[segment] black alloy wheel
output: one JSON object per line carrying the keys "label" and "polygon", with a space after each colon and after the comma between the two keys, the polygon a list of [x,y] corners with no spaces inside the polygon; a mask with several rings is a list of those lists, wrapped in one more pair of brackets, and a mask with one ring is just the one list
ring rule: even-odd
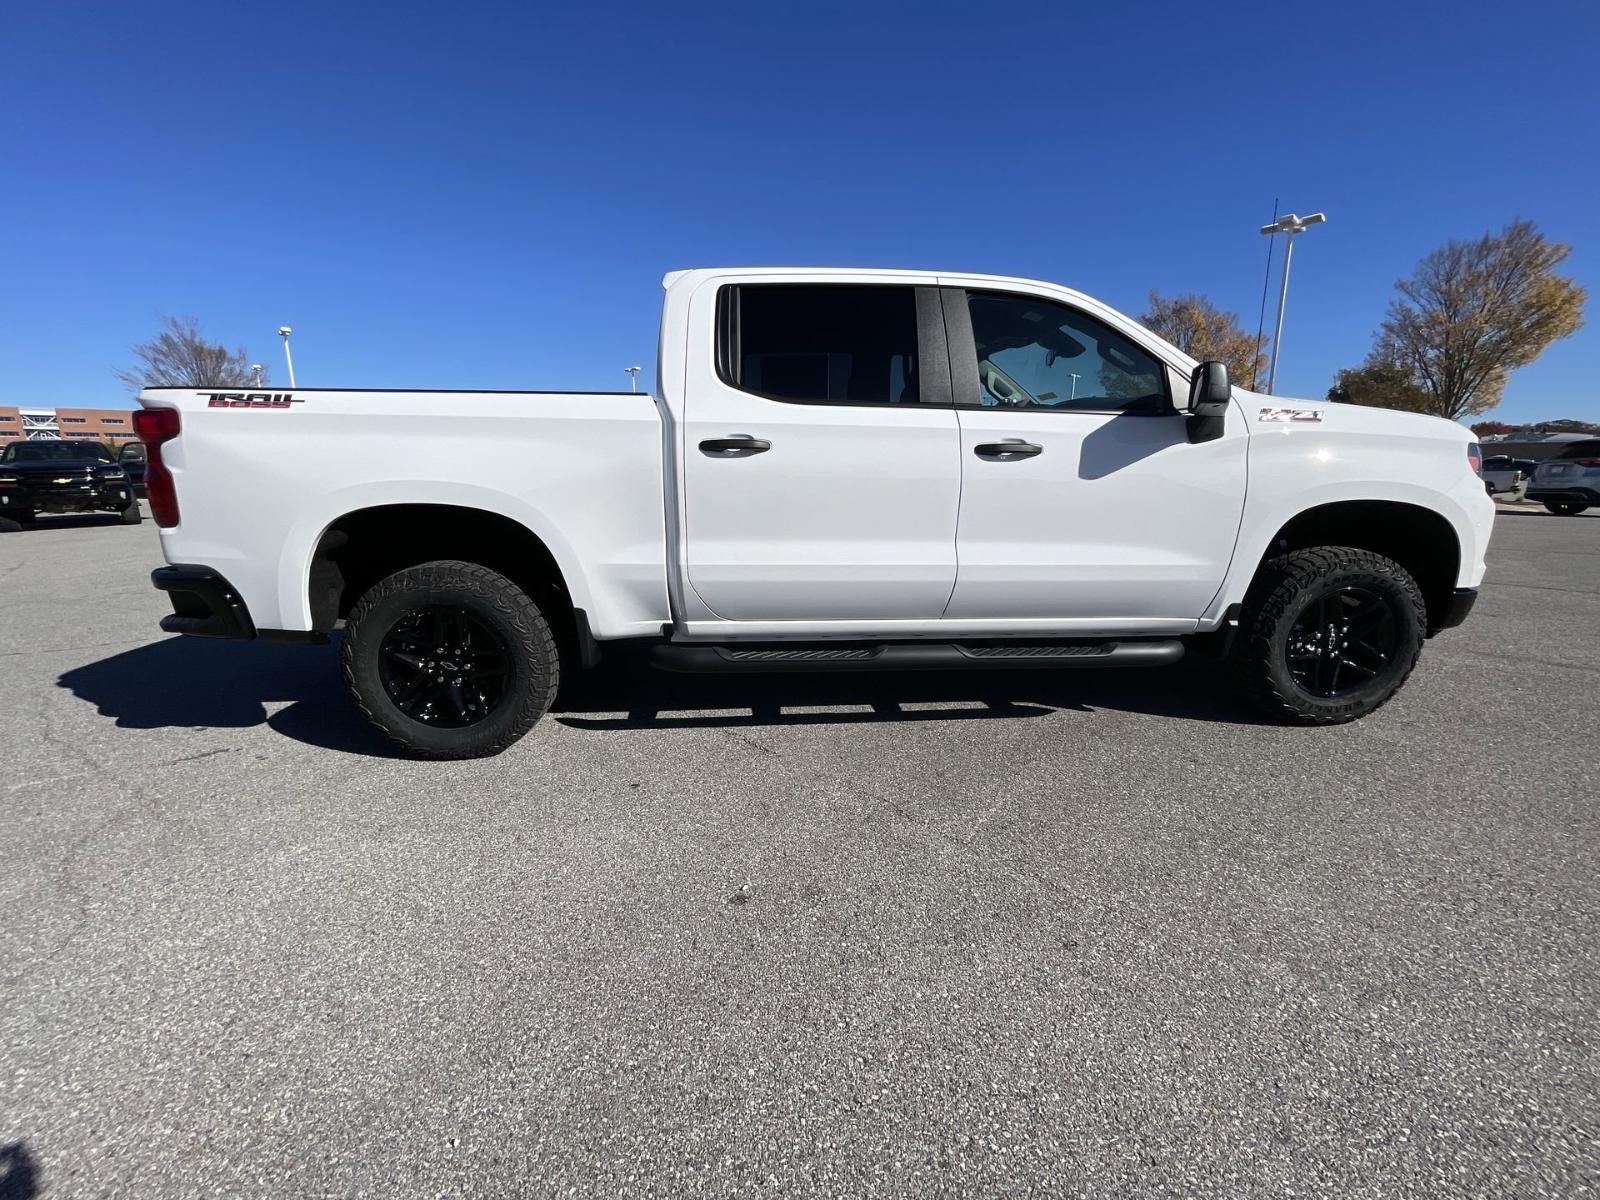
{"label": "black alloy wheel", "polygon": [[387,696],[404,715],[423,724],[442,729],[460,729],[487,719],[504,697],[509,667],[509,650],[491,628],[464,607],[430,605],[412,610],[400,618],[384,638],[379,651],[379,675]]}
{"label": "black alloy wheel", "polygon": [[1387,598],[1363,587],[1345,586],[1316,597],[1302,609],[1288,632],[1286,656],[1289,674],[1296,686],[1308,695],[1322,699],[1338,699],[1354,695],[1391,669],[1400,638],[1395,610]]}
{"label": "black alloy wheel", "polygon": [[457,560],[438,560],[402,569],[368,587],[349,611],[339,655],[345,680],[358,709],[391,743],[407,753],[429,759],[475,758],[500,753],[524,735],[548,710],[560,685],[560,657],[550,626],[537,604],[513,581],[483,565]]}

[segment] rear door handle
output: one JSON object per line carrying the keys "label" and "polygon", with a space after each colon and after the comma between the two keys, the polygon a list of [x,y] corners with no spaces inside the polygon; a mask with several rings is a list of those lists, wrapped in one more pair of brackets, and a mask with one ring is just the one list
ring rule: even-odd
{"label": "rear door handle", "polygon": [[974,453],[980,457],[1005,459],[1033,457],[1042,453],[1043,446],[1018,439],[991,443],[981,443],[974,446]]}
{"label": "rear door handle", "polygon": [[766,452],[771,449],[770,441],[746,435],[737,435],[728,438],[703,440],[699,444],[699,450],[708,453],[741,452],[751,454]]}

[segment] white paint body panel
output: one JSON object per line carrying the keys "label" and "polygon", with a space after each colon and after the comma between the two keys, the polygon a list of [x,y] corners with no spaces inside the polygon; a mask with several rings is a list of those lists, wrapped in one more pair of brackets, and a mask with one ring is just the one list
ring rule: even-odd
{"label": "white paint body panel", "polygon": [[303,401],[285,409],[209,408],[201,392],[151,390],[139,397],[146,407],[176,407],[181,411],[182,434],[162,448],[180,500],[180,523],[160,533],[166,561],[211,566],[238,588],[258,628],[311,629],[308,586],[311,558],[322,533],[340,516],[379,505],[432,503],[482,509],[519,521],[541,538],[559,564],[576,606],[587,611],[598,636],[623,637],[658,632],[666,614],[660,424],[649,395],[294,390]]}
{"label": "white paint body panel", "polygon": [[[1041,411],[796,405],[757,398],[721,384],[713,369],[715,291],[725,282],[842,282],[981,287],[1049,296],[1107,321],[1167,363],[1177,389],[1195,365],[1186,355],[1106,306],[1057,285],[996,277],[808,268],[679,271],[667,277],[658,356],[659,395],[299,390],[289,409],[209,408],[200,391],[146,390],[139,402],[182,411],[182,434],[162,448],[180,499],[181,524],[160,534],[166,561],[212,567],[236,586],[260,629],[309,630],[308,571],[319,537],[338,518],[373,505],[433,503],[483,509],[519,521],[545,542],[598,639],[657,635],[667,623],[685,640],[1177,634],[1214,629],[1243,594],[1277,532],[1301,511],[1342,500],[1394,500],[1442,514],[1461,543],[1460,588],[1478,586],[1495,507],[1466,461],[1470,432],[1447,421],[1381,410],[1270,398],[1238,391],[1221,440],[1190,445],[1182,418]],[[972,444],[1018,436],[1047,446],[1039,459],[1000,463],[977,460]],[[774,450],[746,458],[709,460],[698,441],[736,434],[768,438]]]}
{"label": "white paint body panel", "polygon": [[[950,407],[809,405],[772,400],[733,388],[718,378],[710,352],[689,356],[685,366],[681,454],[684,498],[684,559],[689,590],[711,620],[741,621],[938,619],[956,584],[955,526],[960,493],[957,421]],[[689,346],[712,346],[718,281],[713,277],[694,291],[686,319]],[[725,456],[699,450],[701,440],[746,436],[770,441],[770,451],[748,456]],[[932,285],[935,277],[867,277],[857,282]],[[806,282],[790,274],[782,282]]]}

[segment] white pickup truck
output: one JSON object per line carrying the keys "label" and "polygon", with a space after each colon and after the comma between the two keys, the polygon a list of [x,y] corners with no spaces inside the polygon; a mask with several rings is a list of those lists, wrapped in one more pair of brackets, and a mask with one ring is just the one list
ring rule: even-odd
{"label": "white pickup truck", "polygon": [[449,758],[495,754],[526,733],[551,704],[562,672],[593,665],[610,643],[650,638],[649,660],[667,670],[722,672],[1116,666],[1172,663],[1199,645],[1223,655],[1246,694],[1276,718],[1319,725],[1354,719],[1378,707],[1404,683],[1428,635],[1463,621],[1475,598],[1494,514],[1470,432],[1443,420],[1362,407],[1276,399],[1231,388],[1222,363],[1198,363],[1122,314],[1056,284],[989,276],[812,269],[701,269],[666,275],[655,394],[295,389],[288,391],[145,389],[135,421],[149,452],[146,486],[168,564],[152,576],[174,605],[164,630],[211,636],[323,642],[343,621],[342,670],[356,703],[386,737],[417,756]]}

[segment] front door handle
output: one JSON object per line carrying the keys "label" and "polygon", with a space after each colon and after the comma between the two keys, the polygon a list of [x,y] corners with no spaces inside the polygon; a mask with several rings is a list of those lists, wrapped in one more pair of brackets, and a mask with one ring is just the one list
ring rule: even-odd
{"label": "front door handle", "polygon": [[1042,453],[1043,446],[1018,439],[991,443],[981,443],[974,446],[974,453],[980,457],[1005,459],[1033,457]]}
{"label": "front door handle", "polygon": [[738,435],[727,438],[702,440],[699,444],[699,450],[708,453],[723,453],[740,452],[748,454],[762,453],[771,449],[770,441],[746,435]]}

